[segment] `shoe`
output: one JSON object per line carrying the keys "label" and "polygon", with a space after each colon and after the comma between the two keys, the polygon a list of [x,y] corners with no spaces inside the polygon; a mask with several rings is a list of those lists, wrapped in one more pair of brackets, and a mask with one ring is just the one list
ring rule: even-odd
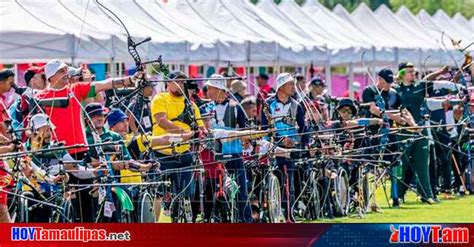
{"label": "shoe", "polygon": [[372,203],[370,206],[372,212],[382,213],[382,209],[375,203]]}
{"label": "shoe", "polygon": [[445,192],[443,196],[444,199],[447,200],[455,199],[455,198],[454,194],[453,196],[451,192]]}
{"label": "shoe", "polygon": [[395,208],[399,208],[400,206],[400,200],[398,198],[394,198],[393,201],[392,206]]}
{"label": "shoe", "polygon": [[430,205],[438,204],[440,201],[437,199],[430,198],[426,199],[423,199],[422,197],[421,201]]}

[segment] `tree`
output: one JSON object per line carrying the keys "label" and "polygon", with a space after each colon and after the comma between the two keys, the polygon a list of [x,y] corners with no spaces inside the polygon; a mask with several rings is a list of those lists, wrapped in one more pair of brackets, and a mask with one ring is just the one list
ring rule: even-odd
{"label": "tree", "polygon": [[[401,6],[405,6],[415,14],[416,14],[422,9],[426,10],[430,15],[434,14],[437,10],[442,9],[449,15],[452,16],[456,13],[461,13],[468,19],[474,16],[474,0],[319,0],[323,5],[331,9],[333,9],[337,4],[341,4],[343,6],[351,13],[360,3],[364,2],[373,10],[377,9],[380,5],[384,4],[396,12]],[[294,1],[300,5],[304,4],[304,2],[309,0],[285,0],[288,1]],[[253,3],[257,3],[259,0],[249,0]],[[283,0],[273,0],[278,4]]]}

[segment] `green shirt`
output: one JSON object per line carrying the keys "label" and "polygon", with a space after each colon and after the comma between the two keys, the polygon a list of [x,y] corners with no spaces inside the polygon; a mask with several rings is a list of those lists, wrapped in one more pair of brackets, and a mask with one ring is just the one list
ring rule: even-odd
{"label": "green shirt", "polygon": [[[115,132],[105,128],[104,127],[102,133],[100,136],[101,142],[111,142],[122,141],[123,139],[119,134]],[[128,150],[124,144],[122,144],[120,150],[121,154],[115,156],[119,160],[129,160],[131,159]],[[97,143],[94,140],[90,127],[86,127],[86,137],[88,144],[93,144]],[[97,159],[99,158],[96,147],[91,147],[88,152],[90,156],[91,157]],[[103,149],[105,153],[112,152],[116,152],[115,147],[113,146],[102,146],[102,150]]]}
{"label": "green shirt", "polygon": [[393,86],[401,98],[401,106],[408,109],[411,114],[416,122],[420,122],[422,119],[422,115],[421,108],[426,106],[424,105],[425,95],[432,95],[432,84],[428,81],[421,80],[415,82],[408,86],[401,84]]}

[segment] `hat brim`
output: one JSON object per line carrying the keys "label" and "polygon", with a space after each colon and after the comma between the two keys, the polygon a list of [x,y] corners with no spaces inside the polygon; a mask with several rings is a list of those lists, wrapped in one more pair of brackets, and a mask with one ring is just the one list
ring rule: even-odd
{"label": "hat brim", "polygon": [[68,66],[67,64],[63,62],[60,67],[58,67],[54,73],[53,73],[48,77],[46,78],[49,79],[53,76],[57,74],[58,71],[64,68],[68,67]]}
{"label": "hat brim", "polygon": [[277,91],[282,87],[288,83],[291,82],[295,83],[295,80],[293,79],[291,79],[286,81],[280,85],[276,87],[276,91]]}
{"label": "hat brim", "polygon": [[337,110],[339,110],[344,107],[349,107],[351,110],[353,115],[355,115],[357,112],[357,110],[355,106],[354,105],[344,104],[345,105],[341,105],[337,107]]}
{"label": "hat brim", "polygon": [[310,83],[310,85],[317,86],[327,87],[326,86],[325,84],[317,83]]}
{"label": "hat brim", "polygon": [[212,87],[226,91],[228,91],[228,89],[212,82],[213,81],[208,80],[204,85],[209,86],[207,87]]}
{"label": "hat brim", "polygon": [[68,70],[68,75],[71,77],[81,76],[82,74],[82,68],[77,68],[69,67]]}

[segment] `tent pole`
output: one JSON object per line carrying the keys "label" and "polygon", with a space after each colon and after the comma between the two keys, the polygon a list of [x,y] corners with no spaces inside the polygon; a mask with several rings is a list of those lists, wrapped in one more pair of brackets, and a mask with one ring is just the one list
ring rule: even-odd
{"label": "tent pole", "polygon": [[349,76],[348,78],[349,96],[352,99],[354,99],[354,89],[353,85],[354,81],[354,64],[351,62],[348,67]]}
{"label": "tent pole", "polygon": [[253,71],[254,77],[253,75],[254,80],[254,84],[253,82],[255,88],[254,89],[254,96],[257,96],[258,94],[259,89],[258,86],[256,79],[256,78],[259,74],[258,69],[258,67],[253,67]]}
{"label": "tent pole", "polygon": [[18,64],[16,63],[15,62],[13,66],[14,78],[14,84],[17,85],[18,85]]}
{"label": "tent pole", "polygon": [[327,86],[327,93],[330,95],[332,95],[332,83],[331,66],[331,52],[329,48],[325,44],[325,48],[327,52],[327,62],[325,68],[325,78]]}
{"label": "tent pole", "polygon": [[327,93],[330,95],[332,95],[332,80],[331,75],[332,77],[331,70],[331,65],[329,64],[328,63],[325,67],[325,78],[327,86]]}

